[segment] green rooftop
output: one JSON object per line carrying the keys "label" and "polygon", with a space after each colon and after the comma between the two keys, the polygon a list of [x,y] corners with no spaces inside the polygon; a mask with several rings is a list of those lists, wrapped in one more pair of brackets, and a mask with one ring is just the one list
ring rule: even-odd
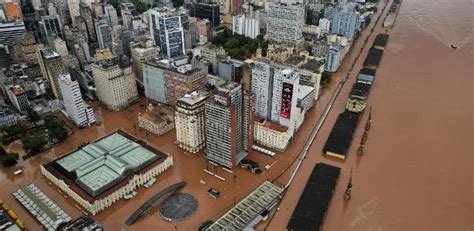
{"label": "green rooftop", "polygon": [[89,144],[54,162],[67,172],[67,175],[75,177],[75,183],[93,197],[105,191],[120,182],[132,172],[160,158],[160,156],[156,154],[151,150],[146,148],[120,132],[116,132],[97,141]]}

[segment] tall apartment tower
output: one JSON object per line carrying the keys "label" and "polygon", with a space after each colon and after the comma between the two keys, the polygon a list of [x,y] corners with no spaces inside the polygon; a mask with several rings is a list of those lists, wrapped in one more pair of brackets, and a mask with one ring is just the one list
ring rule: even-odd
{"label": "tall apartment tower", "polygon": [[192,2],[194,3],[190,3],[190,16],[202,19],[208,19],[210,23],[211,28],[216,27],[220,25],[220,9],[219,4],[215,3],[207,2]]}
{"label": "tall apartment tower", "polygon": [[304,40],[302,31],[304,23],[304,9],[302,5],[294,5],[272,4],[267,15],[267,32],[265,36],[270,42],[287,44],[298,49],[302,47]]}
{"label": "tall apartment tower", "polygon": [[260,33],[260,20],[255,18],[245,17],[245,15],[239,15],[233,17],[233,22],[232,27],[234,35],[235,33],[240,34],[253,39],[257,37]]}
{"label": "tall apartment tower", "polygon": [[6,23],[0,22],[0,45],[9,45],[11,44],[24,33],[26,32],[26,30],[25,25],[23,21],[18,21],[20,22],[8,22]]}
{"label": "tall apartment tower", "polygon": [[274,69],[270,61],[263,59],[259,59],[252,64],[251,73],[251,91],[255,96],[255,115],[261,118],[267,119],[271,118],[273,82]]}
{"label": "tall apartment tower", "polygon": [[183,18],[187,17],[179,11],[174,10],[176,9],[164,8],[156,8],[148,11],[150,16],[150,26],[151,32],[156,45],[160,47],[161,53],[165,55],[170,58],[173,58],[181,56],[185,54],[185,43],[183,25]]}
{"label": "tall apartment tower", "polygon": [[138,98],[138,94],[135,77],[130,61],[125,59],[121,59],[117,56],[112,58],[97,62],[91,65],[94,81],[95,83],[97,96],[100,102],[106,105],[110,110],[117,111],[131,104]]}
{"label": "tall apartment tower", "polygon": [[108,4],[104,6],[104,8],[105,14],[108,20],[110,25],[113,26],[118,25],[119,21],[116,9],[110,4]]}
{"label": "tall apartment tower", "polygon": [[63,98],[63,104],[65,108],[66,112],[71,120],[79,127],[87,126],[96,122],[94,111],[90,106],[86,105],[82,98],[82,95],[80,91],[80,87],[77,81],[71,79],[71,75],[67,74],[65,75],[60,75],[59,79],[59,83],[61,91]]}
{"label": "tall apartment tower", "polygon": [[112,29],[106,17],[103,16],[98,19],[94,19],[97,38],[97,39],[99,43],[99,48],[102,49],[108,49],[112,50]]}
{"label": "tall apartment tower", "polygon": [[47,41],[47,37],[53,34],[64,39],[63,34],[63,30],[61,22],[59,15],[45,15],[47,16],[42,16],[42,18],[40,24],[42,34],[44,41]]}
{"label": "tall apartment tower", "polygon": [[340,10],[335,13],[332,21],[331,28],[331,33],[341,35],[348,38],[353,38],[357,32],[358,28],[359,28],[358,21],[358,15],[354,9],[349,7],[342,7],[344,8]]}
{"label": "tall apartment tower", "polygon": [[90,6],[85,3],[81,2],[79,5],[79,9],[80,15],[84,20],[86,25],[87,30],[88,40],[91,43],[93,43],[97,41],[97,36],[95,30],[92,14],[92,10],[91,10]]}
{"label": "tall apartment tower", "polygon": [[80,0],[69,0],[65,1],[67,2],[68,9],[73,25],[75,25],[76,21],[76,17],[80,16],[79,6]]}
{"label": "tall apartment tower", "polygon": [[289,134],[291,138],[296,128],[297,116],[297,109],[296,111],[298,96],[299,86],[299,82],[300,76],[298,72],[292,69],[280,69],[275,71],[273,78],[273,87],[272,104],[271,119],[274,121],[278,121],[278,123],[289,128]]}
{"label": "tall apartment tower", "polygon": [[206,142],[207,158],[209,162],[218,164],[230,169],[237,164],[248,155],[253,144],[253,95],[244,94],[242,87],[239,83],[231,82],[217,87],[217,93],[207,101],[205,106],[206,118]]}
{"label": "tall apartment tower", "polygon": [[192,153],[196,153],[205,147],[206,136],[205,129],[205,102],[208,97],[208,94],[203,92],[195,92],[186,95],[178,100],[176,106],[175,119],[176,131],[177,145],[186,151]]}
{"label": "tall apartment tower", "polygon": [[296,127],[297,115],[297,105],[300,75],[297,71],[275,64],[263,59],[259,59],[254,63],[251,71],[252,75],[252,80],[251,91],[255,96],[255,115],[261,118],[271,120],[281,125],[288,127],[289,135],[292,136]]}
{"label": "tall apartment tower", "polygon": [[64,74],[67,72],[64,67],[62,58],[57,52],[50,48],[47,48],[38,50],[38,59],[43,76],[47,78],[50,84],[53,95],[57,98],[61,98],[61,91],[59,87],[58,78],[60,74]]}

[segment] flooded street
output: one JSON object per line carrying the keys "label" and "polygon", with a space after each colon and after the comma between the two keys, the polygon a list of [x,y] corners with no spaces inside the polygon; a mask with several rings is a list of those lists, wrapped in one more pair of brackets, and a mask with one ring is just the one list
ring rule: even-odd
{"label": "flooded street", "polygon": [[[469,0],[445,1],[405,0],[393,29],[389,31],[390,39],[384,53],[368,103],[373,108],[372,127],[365,147],[365,156],[356,156],[357,145],[360,141],[368,114],[364,114],[350,149],[348,159],[343,163],[321,157],[321,150],[338,114],[343,111],[351,84],[346,84],[312,147],[312,152],[304,162],[301,170],[296,176],[300,181],[296,180],[290,188],[267,230],[284,230],[315,163],[323,161],[343,168],[341,176],[322,230],[471,230],[474,226],[474,189],[472,164],[474,160],[474,125],[472,121],[474,114],[474,16],[474,3]],[[343,197],[351,166],[353,170],[353,187],[352,200],[344,202]],[[449,47],[454,42],[460,47],[455,51]],[[383,33],[384,29],[378,26],[375,32]],[[359,60],[356,69],[362,65],[363,60]],[[354,72],[350,79],[357,77]]]}
{"label": "flooded street", "polygon": [[[284,230],[316,162],[323,162],[343,168],[323,229],[332,230],[472,230],[474,226],[474,189],[472,165],[474,161],[474,88],[474,3],[470,0],[405,0],[393,29],[389,30],[390,37],[368,101],[373,110],[372,125],[365,148],[365,156],[356,156],[357,145],[361,138],[368,113],[364,114],[345,162],[333,161],[322,156],[322,148],[339,113],[343,112],[350,89],[376,34],[385,32],[379,23],[355,66],[314,142],[306,159],[271,221],[258,226],[256,230],[263,230],[268,223],[267,231]],[[286,151],[271,158],[255,152],[251,158],[262,166],[272,165],[271,169],[260,175],[255,175],[241,168],[235,168],[236,178],[220,168],[216,170],[211,164],[208,169],[227,179],[222,181],[203,172],[207,164],[202,151],[195,155],[187,155],[175,145],[175,129],[159,137],[140,130],[137,125],[137,114],[145,110],[147,104],[146,99],[123,112],[111,112],[92,102],[101,125],[80,129],[74,129],[74,134],[64,143],[26,161],[21,160],[15,168],[1,168],[0,181],[2,188],[0,195],[25,223],[30,230],[40,230],[39,224],[14,199],[11,193],[19,187],[33,182],[71,216],[76,219],[81,213],[71,199],[66,198],[40,176],[39,166],[73,150],[82,142],[95,140],[120,128],[132,135],[144,140],[156,148],[173,156],[175,165],[157,177],[157,183],[147,189],[142,187],[137,190],[138,195],[130,200],[121,200],[93,217],[108,230],[196,230],[200,224],[210,219],[215,220],[266,180],[272,180],[281,173],[298,154],[340,80],[344,78],[369,32],[365,30],[329,86],[324,91]],[[161,218],[156,208],[129,228],[124,222],[142,203],[161,190],[184,179],[188,184],[182,191],[194,194],[199,204],[196,214],[181,222],[167,222]],[[351,167],[353,170],[353,187],[352,201],[343,201],[343,195]],[[274,182],[281,186],[285,185],[295,164]],[[212,187],[221,191],[221,197],[216,200],[207,195],[207,190]],[[21,143],[12,143],[7,150],[21,152]],[[24,175],[14,177],[13,172],[19,168],[24,169]],[[449,47],[454,42],[460,47],[455,51]]]}

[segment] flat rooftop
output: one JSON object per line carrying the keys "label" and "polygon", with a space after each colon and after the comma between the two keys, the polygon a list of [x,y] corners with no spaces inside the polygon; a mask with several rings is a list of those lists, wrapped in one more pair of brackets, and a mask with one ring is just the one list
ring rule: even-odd
{"label": "flat rooftop", "polygon": [[124,184],[126,184],[135,173],[140,173],[149,167],[164,161],[166,155],[155,149],[149,146],[145,142],[136,139],[122,131],[118,131],[80,148],[60,158],[45,164],[45,168],[59,179],[65,180],[70,185],[73,190],[87,200],[90,201],[101,198],[111,193]]}
{"label": "flat rooftop", "polygon": [[364,67],[372,67],[370,66],[378,67],[382,58],[383,52],[383,50],[378,49],[374,48],[370,48],[369,52],[364,62]]}
{"label": "flat rooftop", "polygon": [[385,47],[388,42],[389,36],[388,34],[378,34],[375,39],[373,44],[374,48],[376,46],[381,47]]}
{"label": "flat rooftop", "polygon": [[208,231],[233,230],[246,230],[251,223],[267,210],[270,210],[278,201],[283,190],[283,189],[267,181],[266,181],[256,189],[225,214],[205,230]]}
{"label": "flat rooftop", "polygon": [[322,151],[326,154],[330,153],[334,153],[344,157],[346,156],[350,146],[353,138],[354,132],[357,126],[359,118],[359,114],[351,112],[345,111],[339,115],[324,146]]}
{"label": "flat rooftop", "polygon": [[274,130],[280,132],[286,132],[288,129],[288,127],[280,125],[274,122],[267,120],[264,119],[259,117],[254,117],[254,120],[260,123],[263,123],[263,126],[272,130]]}
{"label": "flat rooftop", "polygon": [[321,230],[326,214],[328,208],[338,181],[341,169],[338,167],[322,163],[317,163],[314,168],[295,209],[287,226],[287,230]]}

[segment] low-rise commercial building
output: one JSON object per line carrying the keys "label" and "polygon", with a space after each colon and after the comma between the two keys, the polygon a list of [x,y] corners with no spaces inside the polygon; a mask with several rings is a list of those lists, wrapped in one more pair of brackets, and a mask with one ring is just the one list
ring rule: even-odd
{"label": "low-rise commercial building", "polygon": [[149,105],[145,112],[138,115],[138,123],[139,127],[159,136],[168,132],[175,127],[174,118],[174,113],[172,109],[166,106],[162,105],[152,106],[154,105],[150,104]]}
{"label": "low-rise commercial building", "polygon": [[288,146],[291,137],[288,132],[288,127],[282,126],[275,123],[271,121],[256,117],[254,121],[254,139],[255,143],[259,144],[277,151],[284,152]]}

